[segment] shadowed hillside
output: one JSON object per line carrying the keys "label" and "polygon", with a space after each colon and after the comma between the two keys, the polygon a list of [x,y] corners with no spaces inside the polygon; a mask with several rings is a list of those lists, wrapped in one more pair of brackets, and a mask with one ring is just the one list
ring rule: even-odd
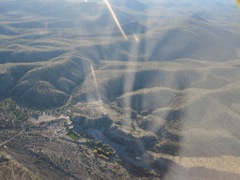
{"label": "shadowed hillside", "polygon": [[98,179],[161,179],[166,180],[221,179],[238,180],[240,175],[240,79],[240,43],[239,22],[240,12],[234,1],[222,0],[203,0],[199,1],[183,0],[179,1],[139,0],[111,0],[105,1],[89,0],[0,0],[0,161],[0,179]]}
{"label": "shadowed hillside", "polygon": [[14,97],[16,100],[25,104],[37,107],[55,107],[64,104],[69,96],[69,93],[71,93],[75,87],[80,85],[84,81],[85,75],[89,73],[89,62],[76,57],[67,58],[65,61],[66,56],[58,58],[58,61],[34,64],[18,64],[14,65],[10,64],[5,64],[2,70],[1,79],[2,91],[1,95],[5,97],[5,95]]}

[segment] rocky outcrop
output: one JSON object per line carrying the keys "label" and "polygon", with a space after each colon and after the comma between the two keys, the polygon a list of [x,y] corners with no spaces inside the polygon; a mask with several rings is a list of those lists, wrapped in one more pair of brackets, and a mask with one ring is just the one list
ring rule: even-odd
{"label": "rocky outcrop", "polygon": [[153,147],[156,143],[157,138],[156,137],[153,133],[141,130],[142,129],[135,129],[135,130],[130,127],[126,126],[122,126],[114,124],[113,123],[107,132],[108,137],[116,142],[117,142],[120,144],[131,146],[133,147],[131,148],[148,149],[149,149]]}
{"label": "rocky outcrop", "polygon": [[73,118],[71,119],[74,125],[79,125],[83,128],[98,128],[96,129],[103,128],[109,128],[113,122],[108,116],[104,116],[93,119],[88,119],[87,117],[83,116],[73,116],[75,117],[71,117]]}

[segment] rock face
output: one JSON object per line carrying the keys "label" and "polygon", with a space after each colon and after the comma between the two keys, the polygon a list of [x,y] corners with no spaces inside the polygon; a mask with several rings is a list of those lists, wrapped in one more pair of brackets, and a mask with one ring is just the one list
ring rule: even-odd
{"label": "rock face", "polygon": [[101,131],[103,130],[103,134],[108,138],[118,143],[123,145],[132,146],[132,148],[146,149],[150,149],[156,144],[157,140],[156,135],[151,132],[147,131],[143,131],[143,130],[138,128],[134,130],[133,128],[129,126],[119,125],[115,124],[112,119],[111,119],[107,116],[103,116],[98,118],[92,119],[88,119],[88,118],[84,116],[79,116],[77,115],[71,118],[72,121],[75,129],[81,131],[84,129],[97,129]]}
{"label": "rock face", "polygon": [[146,149],[147,148],[149,149],[155,145],[156,141],[156,137],[153,133],[144,131],[139,129],[138,130],[134,130],[130,127],[117,125],[113,123],[107,132],[108,137],[116,142],[117,142],[124,145],[132,146],[132,148],[138,148],[142,149],[142,148]]}
{"label": "rock face", "polygon": [[113,122],[112,119],[111,119],[107,116],[103,116],[98,118],[92,119],[88,119],[87,117],[83,116],[76,116],[72,118],[72,122],[77,125],[81,126],[83,128],[94,128],[98,129],[102,128],[106,128],[110,127]]}

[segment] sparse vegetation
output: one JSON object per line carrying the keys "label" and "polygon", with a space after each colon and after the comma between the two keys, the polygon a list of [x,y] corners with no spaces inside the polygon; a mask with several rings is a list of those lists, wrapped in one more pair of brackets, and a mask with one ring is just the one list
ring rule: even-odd
{"label": "sparse vegetation", "polygon": [[28,119],[33,117],[38,118],[36,117],[40,116],[41,111],[37,110],[35,110],[22,106],[18,105],[16,102],[9,98],[0,102],[0,122],[1,120],[0,127],[1,129],[18,128],[23,128],[25,124],[27,124]]}
{"label": "sparse vegetation", "polygon": [[50,1],[34,0],[30,1],[2,0],[0,4],[1,19],[0,26],[0,172],[0,179],[16,179],[20,180],[37,179],[155,179],[199,179],[215,179],[219,177],[226,179],[239,179],[240,149],[239,139],[240,91],[239,51],[240,47],[239,20],[239,10],[229,1],[204,1],[204,5],[199,1],[119,0],[109,0],[123,31],[119,31],[114,18],[105,3],[101,1],[78,1],[70,0]]}

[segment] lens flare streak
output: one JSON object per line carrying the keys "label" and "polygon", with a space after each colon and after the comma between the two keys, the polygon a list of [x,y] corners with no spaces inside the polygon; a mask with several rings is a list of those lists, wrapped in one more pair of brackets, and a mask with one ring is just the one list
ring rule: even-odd
{"label": "lens flare streak", "polygon": [[128,39],[120,23],[119,22],[119,21],[114,11],[113,10],[111,5],[108,0],[104,0],[104,1],[107,6],[107,7],[109,10],[118,28],[123,36],[125,40],[129,40]]}
{"label": "lens flare streak", "polygon": [[94,82],[95,87],[97,92],[98,99],[101,100],[101,96],[99,90],[97,81],[95,72],[93,67],[91,64],[91,70]]}

